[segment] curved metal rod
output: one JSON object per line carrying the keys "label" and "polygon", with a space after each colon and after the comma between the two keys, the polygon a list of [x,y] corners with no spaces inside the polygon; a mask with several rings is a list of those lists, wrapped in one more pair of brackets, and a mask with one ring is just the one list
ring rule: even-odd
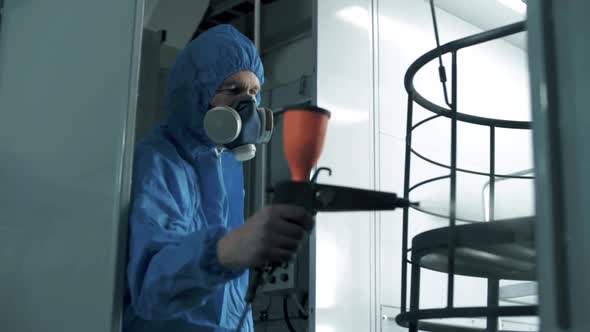
{"label": "curved metal rod", "polygon": [[460,317],[461,318],[489,317],[516,316],[536,316],[538,313],[538,305],[531,305],[529,306],[502,306],[494,308],[484,307],[467,307],[436,309],[423,309],[412,312],[411,311],[398,315],[396,320],[399,325],[409,321],[418,321],[424,319],[440,319]]}
{"label": "curved metal rod", "polygon": [[[425,161],[440,167],[448,169],[451,169],[451,167],[447,165],[440,163],[429,158],[424,156],[412,148],[410,148],[411,152],[418,157]],[[494,176],[499,178],[514,179],[532,179],[535,177],[529,176],[519,176],[504,174],[497,174]],[[489,177],[491,175],[488,173],[480,172],[461,168],[455,169],[459,172]]]}
{"label": "curved metal rod", "polygon": [[433,182],[447,178],[450,178],[450,175],[446,175],[438,177],[437,177],[426,180],[423,181],[411,187],[408,191],[409,192],[413,191],[414,189],[423,185]]}
{"label": "curved metal rod", "polygon": [[[411,64],[406,73],[404,79],[404,84],[407,92],[411,95],[414,101],[431,112],[450,118],[452,111],[448,108],[440,106],[431,102],[416,91],[413,81],[416,74],[421,68],[431,61],[437,58],[439,54],[444,54],[457,51],[464,48],[504,37],[513,34],[525,31],[526,27],[525,21],[522,21],[470,36],[450,42],[434,49],[424,54]],[[510,129],[531,129],[533,124],[529,121],[522,121],[495,119],[471,115],[458,112],[456,114],[458,121],[481,125]]]}
{"label": "curved metal rod", "polygon": [[[422,208],[418,206],[413,206],[413,205],[409,207],[411,208],[422,213],[437,217],[444,219],[449,219],[449,215],[445,215],[434,212],[429,211]],[[468,223],[477,223],[484,222],[481,220],[475,220],[467,219],[456,217],[455,219],[456,221],[460,221]]]}
{"label": "curved metal rod", "polygon": [[[422,318],[414,319],[407,317],[407,313],[400,313],[395,319],[396,323],[401,326],[407,328],[410,326],[410,322],[417,324],[420,331],[437,332],[486,332],[491,331],[487,328],[468,327],[463,325],[456,325],[449,321],[448,324],[428,321],[422,321],[424,320],[433,318]],[[509,306],[512,308],[533,308],[531,309],[525,309],[529,314],[525,316],[536,316],[538,309],[536,305],[523,305],[521,306]],[[507,316],[520,316],[512,310],[510,315],[503,315],[500,310],[498,317]],[[452,310],[450,309],[424,309],[419,311],[429,310],[431,312],[433,310]],[[461,318],[464,316],[443,317],[442,319],[455,318]],[[519,332],[514,330],[506,330],[498,330],[501,332]],[[466,309],[477,309],[477,307],[473,308],[465,308]],[[485,317],[488,315],[483,315],[480,317]],[[463,308],[456,308],[459,309],[465,309]]]}
{"label": "curved metal rod", "polygon": [[411,131],[415,130],[416,128],[425,123],[434,119],[443,116],[439,114],[432,116],[423,120],[412,126]]}

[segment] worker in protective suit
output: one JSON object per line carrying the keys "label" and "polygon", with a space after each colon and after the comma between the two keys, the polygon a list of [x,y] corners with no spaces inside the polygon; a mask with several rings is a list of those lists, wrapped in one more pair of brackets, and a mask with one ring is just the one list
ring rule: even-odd
{"label": "worker in protective suit", "polygon": [[[220,25],[202,34],[184,49],[169,75],[165,104],[168,120],[137,146],[135,156],[130,217],[126,299],[123,327],[127,332],[200,331],[226,331],[235,329],[246,304],[244,299],[248,285],[248,268],[260,266],[267,262],[280,262],[292,259],[303,238],[313,228],[313,220],[305,210],[291,206],[268,206],[244,222],[244,194],[242,161],[253,157],[253,145],[267,141],[272,118],[270,114],[258,108],[260,88],[263,82],[263,67],[254,45],[232,26]],[[241,331],[253,331],[251,312]]]}

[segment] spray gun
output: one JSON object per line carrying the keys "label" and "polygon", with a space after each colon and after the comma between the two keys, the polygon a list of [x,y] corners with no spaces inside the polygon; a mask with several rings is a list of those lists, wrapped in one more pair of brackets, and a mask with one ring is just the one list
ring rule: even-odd
{"label": "spray gun", "polygon": [[[283,145],[285,154],[292,176],[291,181],[279,183],[269,190],[274,194],[272,204],[286,204],[299,206],[304,208],[314,215],[321,212],[383,211],[409,207],[413,203],[392,193],[382,192],[316,183],[318,176],[324,170],[331,176],[332,170],[326,167],[319,167],[311,178],[311,172],[317,163],[323,149],[330,112],[319,107],[307,104],[290,107],[283,109],[284,132]],[[246,297],[247,304],[251,304],[254,299],[257,290],[264,281],[263,274],[271,275],[277,266],[268,263],[265,267],[257,268],[252,271],[252,276]],[[247,314],[247,307],[242,315],[237,331],[239,331]]]}

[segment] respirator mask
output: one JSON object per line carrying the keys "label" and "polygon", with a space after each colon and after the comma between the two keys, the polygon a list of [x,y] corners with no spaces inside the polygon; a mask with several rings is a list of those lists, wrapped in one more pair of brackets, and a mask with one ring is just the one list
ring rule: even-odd
{"label": "respirator mask", "polygon": [[255,144],[264,144],[269,142],[273,131],[273,112],[264,108],[258,108],[255,99],[250,96],[240,97],[231,107],[224,106],[214,107],[207,111],[204,120],[204,126],[205,132],[210,140],[228,150],[232,153],[237,160],[246,161],[254,158],[256,151]]}

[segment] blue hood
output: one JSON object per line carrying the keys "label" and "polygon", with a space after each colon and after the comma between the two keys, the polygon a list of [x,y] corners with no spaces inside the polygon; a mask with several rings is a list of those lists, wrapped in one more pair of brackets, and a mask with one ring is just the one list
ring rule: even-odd
{"label": "blue hood", "polygon": [[[210,147],[214,144],[207,138],[203,126],[203,119],[209,107],[210,102],[223,81],[234,74],[241,71],[252,71],[258,78],[262,86],[264,79],[264,73],[262,63],[254,44],[246,37],[231,25],[219,25],[201,34],[182,51],[172,69],[168,78],[165,99],[165,109],[167,113],[167,125],[180,142],[190,145],[184,147],[192,151],[200,146]],[[259,94],[256,101],[260,101]]]}

